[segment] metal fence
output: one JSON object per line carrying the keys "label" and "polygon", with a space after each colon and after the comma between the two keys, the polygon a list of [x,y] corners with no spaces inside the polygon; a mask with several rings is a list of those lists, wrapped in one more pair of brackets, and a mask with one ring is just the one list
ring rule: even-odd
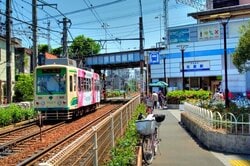
{"label": "metal fence", "polygon": [[232,113],[227,112],[229,113],[222,114],[219,112],[213,112],[211,111],[185,102],[184,105],[184,110],[187,112],[202,123],[209,126],[214,129],[224,132],[228,133],[233,134],[250,135],[250,114],[241,114],[237,117]]}
{"label": "metal fence", "polygon": [[38,164],[43,166],[48,165],[76,165],[93,166],[93,165],[97,166],[101,164],[107,155],[111,148],[115,146],[116,140],[121,137],[124,133],[129,121],[132,117],[132,114],[140,102],[140,96],[137,96],[130,101],[126,104],[122,106],[119,110],[112,114],[97,125],[93,127],[83,135],[62,150],[54,156],[45,162]]}

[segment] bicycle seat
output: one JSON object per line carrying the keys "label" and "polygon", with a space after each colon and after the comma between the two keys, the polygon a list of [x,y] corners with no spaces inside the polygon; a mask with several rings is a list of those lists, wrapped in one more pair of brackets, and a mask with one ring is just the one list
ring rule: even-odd
{"label": "bicycle seat", "polygon": [[165,115],[163,114],[154,114],[155,120],[157,122],[161,122],[165,120]]}

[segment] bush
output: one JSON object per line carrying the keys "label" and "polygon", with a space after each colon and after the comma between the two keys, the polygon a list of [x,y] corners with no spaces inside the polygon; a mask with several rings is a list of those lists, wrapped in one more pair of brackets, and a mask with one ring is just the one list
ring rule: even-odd
{"label": "bush", "polygon": [[17,102],[24,101],[32,101],[34,98],[34,80],[33,75],[29,74],[21,74],[17,76],[17,80],[15,84],[14,91],[15,89],[15,97],[14,95],[13,100]]}
{"label": "bush", "polygon": [[7,109],[1,108],[0,111],[0,125],[1,127],[9,125],[12,123],[12,117],[11,112],[6,110]]}
{"label": "bush", "polygon": [[12,103],[9,107],[5,108],[0,108],[0,125],[1,127],[13,124],[13,123],[17,123],[22,121],[23,120],[27,120],[35,117],[36,116],[36,112],[32,109],[25,109],[17,105],[13,104]]}
{"label": "bush", "polygon": [[27,120],[33,118],[37,116],[37,112],[35,111],[33,110],[35,109],[30,108],[28,109],[23,110],[23,115],[25,120]]}
{"label": "bush", "polygon": [[168,104],[179,104],[183,102],[184,101],[193,100],[197,101],[198,100],[209,100],[211,97],[211,93],[212,95],[211,91],[199,90],[198,91],[192,90],[187,90],[183,91],[181,90],[178,90],[174,91],[168,92],[167,97]]}
{"label": "bush", "polygon": [[9,111],[11,112],[12,118],[13,123],[15,123],[19,122],[23,120],[22,108],[21,108],[18,106],[14,104],[11,104],[8,108]]}
{"label": "bush", "polygon": [[126,92],[118,90],[114,90],[112,91],[107,91],[107,97],[118,97],[122,95],[124,95],[122,94]]}

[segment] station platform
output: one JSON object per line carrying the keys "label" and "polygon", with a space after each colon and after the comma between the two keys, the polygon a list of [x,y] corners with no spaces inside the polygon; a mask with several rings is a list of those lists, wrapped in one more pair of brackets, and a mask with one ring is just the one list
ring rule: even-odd
{"label": "station platform", "polygon": [[250,166],[250,155],[246,155],[228,154],[224,153],[216,152],[209,150],[205,147],[191,134],[186,130],[184,126],[181,125],[180,120],[180,115],[181,111],[177,109],[164,109],[166,110],[155,109],[153,113],[159,113],[167,115],[165,119],[161,124],[159,132],[159,136],[161,139],[158,152],[153,161],[152,166]]}

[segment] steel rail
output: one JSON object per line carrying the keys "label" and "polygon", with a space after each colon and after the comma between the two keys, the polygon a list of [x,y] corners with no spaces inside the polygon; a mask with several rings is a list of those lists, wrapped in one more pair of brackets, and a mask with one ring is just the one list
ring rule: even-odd
{"label": "steel rail", "polygon": [[25,124],[19,127],[15,127],[14,129],[10,129],[10,130],[7,129],[1,132],[0,133],[0,138],[1,138],[6,135],[10,134],[22,129],[32,126],[36,124],[36,121],[32,121],[34,122],[31,122],[27,124]]}
{"label": "steel rail", "polygon": [[20,166],[24,166],[35,165],[36,162],[43,157],[43,155],[47,154],[48,153],[57,147],[66,142],[73,137],[78,135],[79,134],[83,134],[80,132],[82,132],[87,129],[87,128],[92,126],[92,125],[97,123],[99,122],[106,117],[111,113],[119,108],[122,104],[118,104],[115,108],[112,109],[108,112],[97,118],[90,122],[86,124],[78,130],[64,138],[55,143],[50,146],[39,152],[27,159],[26,159],[17,165]]}
{"label": "steel rail", "polygon": [[13,147],[14,147],[18,144],[31,138],[35,136],[38,136],[42,131],[43,133],[46,132],[53,130],[58,127],[60,127],[60,126],[65,124],[65,122],[60,122],[62,123],[59,123],[54,126],[41,130],[41,132],[39,131],[32,133],[26,136],[24,136],[15,140],[13,140],[4,144],[0,146],[0,156],[5,156],[5,151],[8,150],[7,154],[8,153],[9,154],[12,148]]}

